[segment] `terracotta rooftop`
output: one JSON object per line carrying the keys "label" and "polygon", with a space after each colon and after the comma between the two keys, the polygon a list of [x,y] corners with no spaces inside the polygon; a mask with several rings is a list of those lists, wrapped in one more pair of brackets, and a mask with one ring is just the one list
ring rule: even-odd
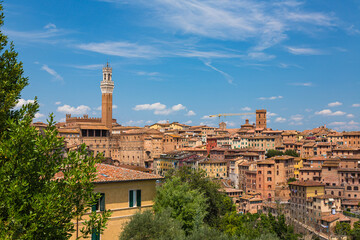
{"label": "terracotta rooftop", "polygon": [[320,171],[323,169],[319,168],[315,168],[307,167],[305,168],[305,167],[298,170],[300,171]]}
{"label": "terracotta rooftop", "polygon": [[114,182],[130,181],[147,180],[153,180],[160,179],[164,178],[158,175],[143,172],[115,166],[104,164],[96,164],[97,172],[97,179],[93,182],[97,183]]}
{"label": "terracotta rooftop", "polygon": [[333,215],[333,214],[326,216],[322,217],[321,220],[327,222],[332,222],[337,220],[342,221],[349,221],[350,223],[350,219],[344,215],[340,213],[338,213]]}
{"label": "terracotta rooftop", "polygon": [[324,186],[326,185],[320,182],[312,181],[308,180],[310,181],[298,181],[290,182],[289,185],[302,186],[308,187],[315,186]]}

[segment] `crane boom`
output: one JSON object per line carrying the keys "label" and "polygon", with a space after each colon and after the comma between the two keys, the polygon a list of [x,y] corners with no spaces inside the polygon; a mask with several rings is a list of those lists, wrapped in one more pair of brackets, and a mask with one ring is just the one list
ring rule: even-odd
{"label": "crane boom", "polygon": [[228,116],[238,116],[249,115],[253,115],[257,113],[223,113],[225,114],[221,114],[209,115],[209,117],[219,117],[219,118],[223,116],[225,117]]}

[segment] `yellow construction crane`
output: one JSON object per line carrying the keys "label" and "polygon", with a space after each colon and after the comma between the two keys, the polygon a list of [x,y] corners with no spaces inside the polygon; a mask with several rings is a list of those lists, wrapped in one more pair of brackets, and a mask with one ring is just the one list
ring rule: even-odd
{"label": "yellow construction crane", "polygon": [[219,117],[219,123],[220,121],[220,117],[235,116],[239,116],[250,115],[254,115],[257,113],[223,113],[225,114],[221,114],[209,115],[209,117]]}

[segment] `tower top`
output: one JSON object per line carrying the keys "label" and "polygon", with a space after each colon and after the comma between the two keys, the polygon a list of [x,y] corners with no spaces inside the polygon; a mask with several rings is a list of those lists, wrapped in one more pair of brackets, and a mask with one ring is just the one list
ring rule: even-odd
{"label": "tower top", "polygon": [[113,91],[114,86],[114,82],[112,80],[112,69],[109,64],[109,62],[107,62],[105,67],[103,67],[103,80],[101,82],[101,92],[104,93],[112,93]]}

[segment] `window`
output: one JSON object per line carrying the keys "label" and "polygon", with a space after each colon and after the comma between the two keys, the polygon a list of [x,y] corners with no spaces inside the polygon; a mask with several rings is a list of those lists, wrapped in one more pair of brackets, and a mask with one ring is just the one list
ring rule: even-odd
{"label": "window", "polygon": [[92,205],[92,209],[90,210],[95,211],[104,211],[105,209],[105,193],[100,193],[100,198],[98,200],[96,204]]}
{"label": "window", "polygon": [[141,205],[141,190],[130,190],[129,193],[129,207],[140,207]]}

